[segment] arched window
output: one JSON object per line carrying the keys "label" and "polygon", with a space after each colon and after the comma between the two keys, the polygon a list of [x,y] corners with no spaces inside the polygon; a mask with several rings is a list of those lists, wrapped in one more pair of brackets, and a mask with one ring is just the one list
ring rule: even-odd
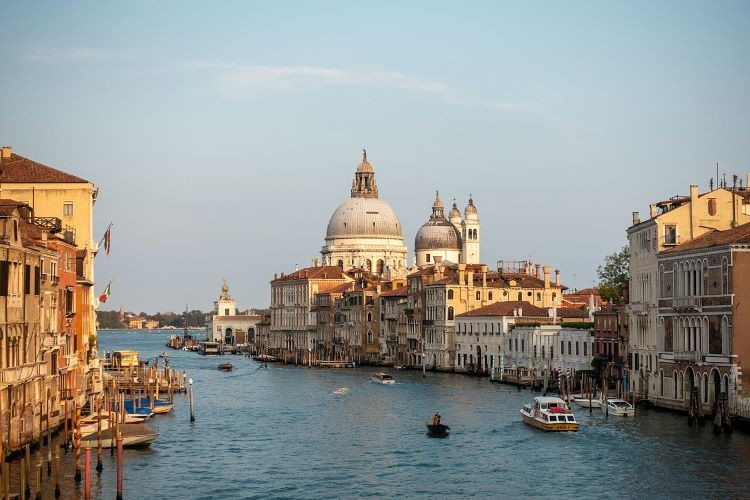
{"label": "arched window", "polygon": [[677,399],[678,382],[677,377],[678,379],[677,373],[675,370],[673,373],[673,393],[674,399]]}
{"label": "arched window", "polygon": [[367,338],[368,340],[368,344],[372,344],[373,342],[373,332],[370,330],[368,330]]}
{"label": "arched window", "polygon": [[343,269],[343,260],[339,259],[337,262],[337,266],[341,269]]}
{"label": "arched window", "polygon": [[451,305],[450,307],[448,307],[447,319],[449,320],[453,320],[454,318],[454,309]]}
{"label": "arched window", "polygon": [[476,293],[476,300],[481,300],[481,293],[482,292],[478,291]]}
{"label": "arched window", "polygon": [[518,301],[522,301],[523,299],[522,292],[518,292],[517,299]]}
{"label": "arched window", "polygon": [[367,314],[367,321],[370,322],[372,321],[372,314],[373,313],[369,312]]}
{"label": "arched window", "polygon": [[721,271],[722,283],[721,281],[722,287],[722,293],[726,294],[729,293],[729,281],[728,266],[728,262],[726,258],[722,258]]}
{"label": "arched window", "polygon": [[382,259],[378,259],[376,265],[376,272],[379,276],[380,275],[384,272],[384,262]]}
{"label": "arched window", "polygon": [[492,300],[493,298],[493,292],[489,291],[491,292],[488,292],[488,300]]}
{"label": "arched window", "polygon": [[372,272],[372,261],[369,259],[366,260],[365,268],[368,272]]}
{"label": "arched window", "polygon": [[537,301],[541,301],[541,293],[539,292],[537,292]]}
{"label": "arched window", "polygon": [[447,293],[447,299],[452,300],[454,297],[454,293],[452,289],[449,289]]}

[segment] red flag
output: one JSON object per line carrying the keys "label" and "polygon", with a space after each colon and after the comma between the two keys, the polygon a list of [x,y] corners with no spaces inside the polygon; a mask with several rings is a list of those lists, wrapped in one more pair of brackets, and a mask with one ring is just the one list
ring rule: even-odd
{"label": "red flag", "polygon": [[107,299],[110,294],[110,291],[111,281],[107,286],[103,294],[101,296],[100,294],[99,300],[101,303],[105,303]]}
{"label": "red flag", "polygon": [[108,255],[110,254],[111,242],[110,237],[111,239],[111,227],[109,227],[106,231],[104,237],[104,245],[107,256]]}

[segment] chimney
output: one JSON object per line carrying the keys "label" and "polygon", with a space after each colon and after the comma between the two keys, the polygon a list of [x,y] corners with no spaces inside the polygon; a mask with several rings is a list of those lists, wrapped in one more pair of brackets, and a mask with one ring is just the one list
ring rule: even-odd
{"label": "chimney", "polygon": [[541,266],[538,264],[536,264],[535,267],[535,275],[538,280],[541,276],[540,277],[540,272]]}
{"label": "chimney", "polygon": [[551,267],[549,266],[543,266],[544,280],[544,288],[547,289],[550,287],[550,277]]}
{"label": "chimney", "polygon": [[277,280],[278,278],[278,277],[277,273],[274,273],[274,280]]}
{"label": "chimney", "polygon": [[465,283],[469,286],[473,286],[474,284],[474,273],[472,269],[470,268],[467,272],[467,283]]}
{"label": "chimney", "polygon": [[458,270],[458,279],[459,285],[463,285],[464,283],[464,277],[466,266],[466,264],[462,263],[457,264]]}
{"label": "chimney", "polygon": [[699,225],[698,216],[698,185],[690,185],[690,231],[691,229],[690,238],[693,239],[698,236],[698,229]]}
{"label": "chimney", "polygon": [[12,151],[12,147],[10,146],[2,146],[2,153],[1,155],[2,159],[7,159],[11,157]]}
{"label": "chimney", "polygon": [[561,270],[557,269],[555,271],[556,278],[555,276],[555,284],[559,286],[560,284],[560,271]]}
{"label": "chimney", "polygon": [[381,285],[379,282],[376,286],[376,292],[379,297],[381,293]]}
{"label": "chimney", "polygon": [[482,265],[481,267],[482,281],[482,287],[486,289],[487,283],[487,276],[488,266],[486,265]]}

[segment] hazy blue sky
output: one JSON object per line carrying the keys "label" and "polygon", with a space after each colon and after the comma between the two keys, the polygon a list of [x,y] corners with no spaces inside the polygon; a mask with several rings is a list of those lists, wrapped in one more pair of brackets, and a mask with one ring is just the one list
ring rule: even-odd
{"label": "hazy blue sky", "polygon": [[277,2],[8,2],[3,5],[0,34],[0,141],[22,155],[91,180],[101,188],[94,221],[101,232],[113,221],[112,254],[96,257],[97,294],[114,278],[108,308],[151,312],[211,307],[224,277],[241,307],[269,305],[272,274],[311,264],[323,244],[328,218],[348,193],[363,146],[375,168],[381,195],[400,217],[412,259],[414,233],[428,217],[436,189],[449,205],[455,196],[462,211],[471,192],[481,220],[481,259],[493,267],[498,259],[527,259],[560,268],[563,282],[572,288],[591,286],[602,257],[622,247],[633,209],[648,213],[648,203],[687,192],[693,182],[706,189],[718,160],[721,172],[744,174],[750,170],[750,2]]}

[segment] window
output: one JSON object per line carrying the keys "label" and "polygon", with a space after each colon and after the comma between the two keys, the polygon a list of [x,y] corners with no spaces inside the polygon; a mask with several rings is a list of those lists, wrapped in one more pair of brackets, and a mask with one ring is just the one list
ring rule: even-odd
{"label": "window", "polygon": [[524,352],[525,350],[525,339],[521,339],[521,352]]}
{"label": "window", "polygon": [[449,289],[447,293],[447,299],[452,300],[454,297],[454,293],[452,289]]}
{"label": "window", "polygon": [[710,216],[715,216],[717,211],[717,203],[715,198],[709,198],[708,203],[708,212]]}
{"label": "window", "polygon": [[70,202],[64,202],[63,205],[63,216],[73,216],[74,214],[74,206],[72,201]]}
{"label": "window", "polygon": [[517,300],[522,302],[523,298],[522,292],[518,292],[517,296]]}
{"label": "window", "polygon": [[587,356],[587,344],[588,343],[584,342],[583,347],[583,352],[584,356]]}
{"label": "window", "polygon": [[229,308],[225,308],[225,315],[229,315]]}
{"label": "window", "polygon": [[677,225],[665,225],[664,232],[664,245],[675,245],[678,243],[677,230]]}
{"label": "window", "polygon": [[24,294],[30,294],[31,292],[31,266],[27,264],[25,265],[24,266]]}
{"label": "window", "polygon": [[367,314],[367,321],[370,322],[372,321],[372,314],[373,313],[369,312]]}
{"label": "window", "polygon": [[426,262],[430,262],[431,256],[430,254],[426,254]]}
{"label": "window", "polygon": [[454,318],[454,309],[451,305],[451,307],[448,307],[447,319],[449,320],[453,320]]}
{"label": "window", "polygon": [[571,355],[572,353],[572,342],[570,341],[568,341],[568,355]]}
{"label": "window", "polygon": [[492,300],[493,298],[493,294],[490,290],[490,292],[488,292],[488,300]]}
{"label": "window", "polygon": [[561,341],[561,355],[564,355],[564,341]]}
{"label": "window", "polygon": [[476,293],[476,300],[481,300],[481,293],[482,292],[478,291]]}
{"label": "window", "polygon": [[575,345],[576,347],[576,355],[577,357],[580,353],[579,352],[579,342],[577,341]]}

